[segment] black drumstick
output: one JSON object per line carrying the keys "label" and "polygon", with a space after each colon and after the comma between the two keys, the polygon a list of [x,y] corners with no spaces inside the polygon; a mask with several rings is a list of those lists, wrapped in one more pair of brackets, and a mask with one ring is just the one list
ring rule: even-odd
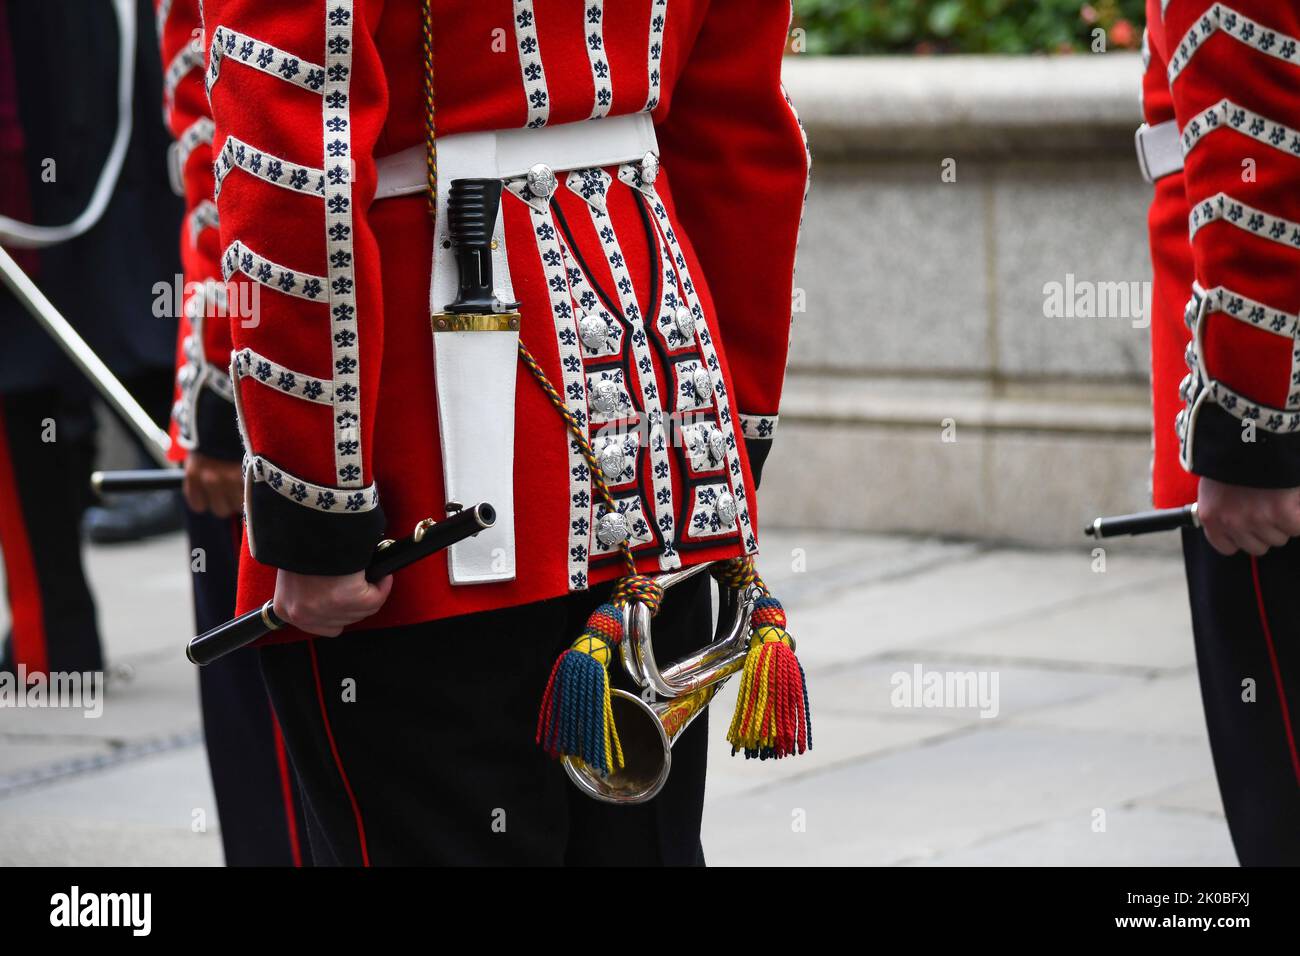
{"label": "black drumstick", "polygon": [[[412,535],[402,540],[381,542],[365,572],[367,580],[374,582],[396,571],[493,526],[497,517],[494,508],[485,502],[456,512],[442,521],[427,519],[419,524]],[[252,643],[266,634],[284,627],[286,623],[274,612],[273,601],[267,601],[262,607],[244,614],[192,639],[187,646],[186,655],[191,662],[203,666]]]}
{"label": "black drumstick", "polygon": [[165,490],[180,490],[184,474],[180,468],[152,469],[105,471],[94,471],[91,476],[91,488],[97,495]]}
{"label": "black drumstick", "polygon": [[1126,535],[1140,535],[1177,529],[1199,527],[1197,504],[1193,503],[1184,507],[1146,511],[1132,514],[1096,518],[1093,523],[1085,528],[1085,533],[1089,536],[1100,539]]}

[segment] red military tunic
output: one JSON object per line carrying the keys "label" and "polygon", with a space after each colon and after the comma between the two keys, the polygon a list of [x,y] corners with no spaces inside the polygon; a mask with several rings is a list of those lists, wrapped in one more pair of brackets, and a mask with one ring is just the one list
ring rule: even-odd
{"label": "red military tunic", "polygon": [[1147,123],[1176,119],[1185,168],[1158,181],[1150,216],[1152,254],[1155,273],[1155,313],[1152,330],[1155,445],[1154,491],[1157,506],[1172,506],[1195,500],[1195,475],[1256,487],[1300,487],[1300,351],[1297,347],[1300,284],[1300,88],[1300,2],[1272,0],[1148,0],[1149,66],[1143,88]]}
{"label": "red military tunic", "polygon": [[[616,421],[690,422],[685,429],[642,429],[606,479],[627,521],[638,568],[649,573],[758,550],[752,454],[775,427],[790,328],[792,271],[809,165],[803,133],[779,83],[790,6],[723,0],[640,0],[626,3],[489,0],[471,5],[434,2],[433,33],[438,135],[551,126],[636,113],[652,113],[662,172],[637,163],[560,172],[552,202],[530,203],[520,181],[507,182],[501,210],[514,295],[521,302],[522,340],[598,443],[601,427]],[[234,295],[256,285],[257,316],[229,322],[230,344],[205,328],[204,359],[220,367],[232,349],[248,471],[246,556],[241,566],[240,610],[269,598],[276,568],[333,575],[361,569],[380,536],[399,536],[445,506],[429,317],[433,233],[424,195],[376,200],[377,160],[425,141],[420,3],[366,0],[277,5],[255,0],[206,0],[203,26],[222,269]],[[521,370],[515,395],[514,518],[518,570],[514,581],[453,586],[441,556],[400,572],[385,608],[361,627],[392,626],[554,597],[624,573],[618,552],[595,535],[605,515],[584,462],[542,390]],[[608,335],[599,343],[583,335],[591,313],[608,316]],[[593,391],[617,397],[612,411],[592,403]]]}

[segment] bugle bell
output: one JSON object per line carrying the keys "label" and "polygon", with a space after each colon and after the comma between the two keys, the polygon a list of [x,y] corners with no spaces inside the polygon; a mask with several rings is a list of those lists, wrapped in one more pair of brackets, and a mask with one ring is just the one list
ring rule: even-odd
{"label": "bugle bell", "polygon": [[[561,758],[569,778],[590,797],[613,804],[636,804],[650,800],[660,792],[669,777],[672,745],[714,698],[729,678],[743,668],[749,646],[749,627],[756,591],[748,586],[739,591],[722,587],[718,635],[713,642],[663,669],[658,666],[654,653],[650,610],[641,602],[623,607],[623,637],[619,643],[621,660],[626,672],[651,700],[620,689],[610,689],[610,701],[613,720],[621,737],[622,765],[604,773],[573,755]],[[666,592],[673,586],[711,567],[704,564],[656,577],[655,582]]]}

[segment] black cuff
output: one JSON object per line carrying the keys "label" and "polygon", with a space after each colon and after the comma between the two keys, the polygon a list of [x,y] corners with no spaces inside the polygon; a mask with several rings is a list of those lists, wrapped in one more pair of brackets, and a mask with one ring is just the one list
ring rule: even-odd
{"label": "black cuff", "polygon": [[325,512],[293,502],[262,482],[253,482],[247,505],[249,529],[253,557],[261,563],[298,573],[320,575],[345,575],[364,569],[369,563],[385,529],[386,519],[381,507],[356,512],[344,510]]}
{"label": "black cuff", "polygon": [[208,457],[230,461],[240,461],[243,456],[242,440],[239,433],[235,405],[210,387],[201,387],[198,392],[194,408],[195,450]]}
{"label": "black cuff", "polygon": [[1242,421],[1209,401],[1203,403],[1197,412],[1192,443],[1191,471],[1197,475],[1232,484],[1260,488],[1283,488],[1300,487],[1300,434],[1276,434],[1257,427],[1254,431],[1254,441],[1244,441]]}
{"label": "black cuff", "polygon": [[759,486],[763,466],[773,444],[773,440],[756,438],[746,436],[744,440],[756,491]]}

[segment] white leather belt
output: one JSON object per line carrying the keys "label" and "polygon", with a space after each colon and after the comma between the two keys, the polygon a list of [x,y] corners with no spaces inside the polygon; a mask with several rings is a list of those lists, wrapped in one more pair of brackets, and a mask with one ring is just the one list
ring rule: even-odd
{"label": "white leather belt", "polygon": [[[483,167],[475,172],[476,176],[502,179],[524,175],[531,166],[541,162],[556,171],[604,166],[641,159],[646,152],[657,151],[657,142],[651,116],[645,112],[576,122],[533,129],[520,129],[454,134],[437,139],[439,177],[449,182],[455,176],[448,176],[444,167],[449,154],[466,153],[481,159]],[[375,199],[383,199],[423,192],[428,187],[424,144],[420,144],[377,159],[378,181]]]}
{"label": "white leather belt", "polygon": [[1175,120],[1169,120],[1153,126],[1143,123],[1136,132],[1135,143],[1139,166],[1144,179],[1150,183],[1183,169],[1183,157],[1180,134]]}
{"label": "white leather belt", "polygon": [[[514,470],[515,389],[518,360],[518,330],[432,332],[440,441],[446,497],[467,506],[485,500],[493,505],[499,518],[493,527],[448,549],[449,579],[455,586],[515,579]],[[461,178],[506,179],[525,175],[534,165],[545,164],[562,182],[562,172],[636,161],[658,148],[650,114],[632,114],[537,128],[454,134],[437,139],[438,176],[437,221],[429,299],[430,314],[442,311],[457,295],[459,274],[446,232],[448,192],[452,181]],[[378,160],[377,199],[414,194],[427,190],[426,150],[422,144]],[[502,216],[497,215],[493,235],[492,267],[496,295],[504,303],[514,302]],[[521,321],[538,320],[525,314]]]}

